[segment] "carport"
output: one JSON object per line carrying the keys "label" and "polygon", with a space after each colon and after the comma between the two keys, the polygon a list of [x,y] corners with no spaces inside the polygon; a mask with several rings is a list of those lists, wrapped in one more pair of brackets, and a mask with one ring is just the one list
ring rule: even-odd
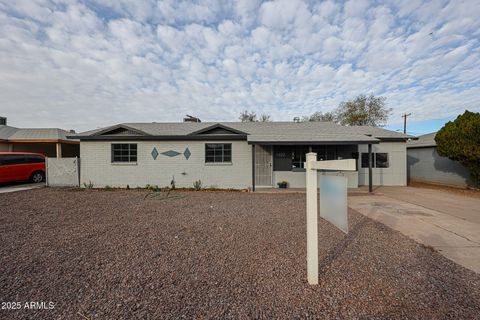
{"label": "carport", "polygon": [[71,132],[57,128],[17,128],[5,125],[0,125],[0,151],[5,152],[28,152],[44,154],[48,157],[55,157],[59,158],[66,157],[79,157],[79,141],[77,140],[67,138],[67,134],[71,134]]}

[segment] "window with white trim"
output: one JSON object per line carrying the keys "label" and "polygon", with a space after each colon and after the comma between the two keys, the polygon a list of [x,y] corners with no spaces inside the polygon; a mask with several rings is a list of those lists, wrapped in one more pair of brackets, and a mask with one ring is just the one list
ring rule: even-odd
{"label": "window with white trim", "polygon": [[111,147],[111,162],[113,163],[117,162],[126,163],[137,162],[137,144],[112,144]]}
{"label": "window with white trim", "polygon": [[230,163],[232,160],[232,144],[223,144],[217,143],[215,144],[205,144],[205,163]]}

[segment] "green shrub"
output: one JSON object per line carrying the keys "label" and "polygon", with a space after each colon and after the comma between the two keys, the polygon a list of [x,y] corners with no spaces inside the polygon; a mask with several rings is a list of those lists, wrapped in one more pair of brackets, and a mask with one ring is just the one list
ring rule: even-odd
{"label": "green shrub", "polygon": [[92,182],[91,183],[90,179],[88,185],[85,181],[83,184],[85,188],[89,189],[93,189],[93,185],[94,186]]}
{"label": "green shrub", "polygon": [[202,182],[201,180],[197,180],[193,182],[193,186],[196,191],[197,189],[197,191],[202,189]]}
{"label": "green shrub", "polygon": [[460,163],[469,170],[472,181],[476,186],[480,186],[480,113],[465,111],[465,113],[457,117],[454,121],[450,121],[436,133],[435,139],[438,153]]}

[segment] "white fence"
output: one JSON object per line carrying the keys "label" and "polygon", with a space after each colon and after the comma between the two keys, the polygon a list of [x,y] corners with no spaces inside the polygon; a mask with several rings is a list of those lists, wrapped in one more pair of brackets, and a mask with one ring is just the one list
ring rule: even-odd
{"label": "white fence", "polygon": [[76,158],[47,158],[46,165],[46,185],[56,187],[78,187],[80,182],[79,181],[79,158],[75,157]]}

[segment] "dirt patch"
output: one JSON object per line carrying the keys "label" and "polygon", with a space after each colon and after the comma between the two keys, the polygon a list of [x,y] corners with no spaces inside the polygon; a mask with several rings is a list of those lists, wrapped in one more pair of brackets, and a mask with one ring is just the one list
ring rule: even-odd
{"label": "dirt patch", "polygon": [[476,318],[480,313],[480,275],[463,268],[381,224],[350,210],[350,234],[345,235],[323,220],[319,221],[320,285],[313,287],[306,284],[305,194],[261,194],[222,192],[190,192],[179,198],[166,201],[145,198],[146,191],[77,191],[47,188],[10,194],[0,194],[1,209],[0,214],[0,301],[53,301],[56,307],[50,310],[0,310],[0,318],[13,319],[69,319],[208,318]]}

